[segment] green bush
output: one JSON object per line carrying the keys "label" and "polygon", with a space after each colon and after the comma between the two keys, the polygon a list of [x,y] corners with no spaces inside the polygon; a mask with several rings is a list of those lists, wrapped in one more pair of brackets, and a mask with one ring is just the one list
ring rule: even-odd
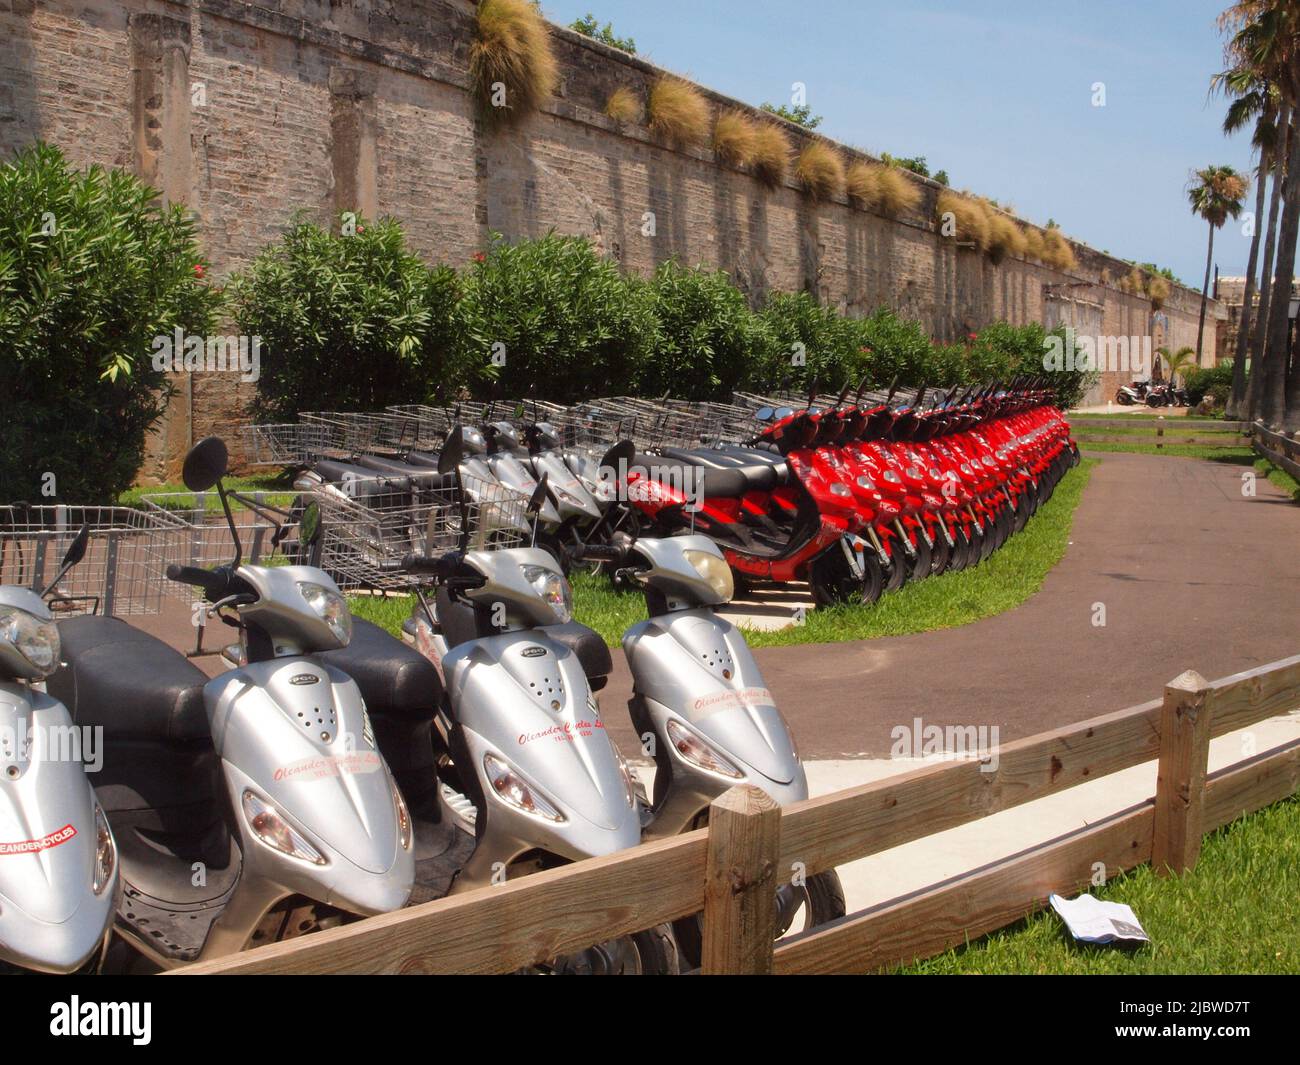
{"label": "green bush", "polygon": [[540,239],[509,244],[495,234],[488,252],[477,257],[464,282],[463,316],[465,357],[497,375],[497,393],[510,397],[526,395],[536,387],[537,396],[565,403],[588,397],[628,392],[654,347],[655,321],[645,283],[624,277],[615,263],[598,255],[587,239],[551,233]]}
{"label": "green bush", "polygon": [[643,395],[656,396],[667,394],[692,399],[728,399],[737,385],[748,380],[755,366],[772,365],[772,340],[762,319],[751,311],[746,298],[724,271],[684,267],[670,259],[657,269],[647,284],[658,328],[654,353],[644,365],[635,383]]}
{"label": "green bush", "polygon": [[934,387],[954,384],[962,378],[957,356],[949,349],[936,346],[917,322],[900,318],[890,310],[882,308],[861,321],[863,345],[867,350],[868,364],[878,387],[886,387],[896,378],[900,386],[914,387],[924,384]]}
{"label": "green bush", "polygon": [[1205,396],[1209,393],[1216,407],[1225,407],[1231,392],[1233,371],[1233,364],[1230,359],[1211,367],[1190,369],[1186,374],[1186,387],[1189,399],[1193,406],[1198,405]]}
{"label": "green bush", "polygon": [[82,172],[71,169],[58,148],[37,144],[0,169],[0,387],[5,409],[5,445],[0,455],[0,500],[107,502],[131,484],[143,457],[146,433],[163,411],[169,393],[164,372],[153,367],[153,340],[181,328],[186,334],[209,335],[222,297],[202,279],[207,267],[195,244],[193,224],[181,206],[161,207],[157,192],[124,171],[94,167]]}
{"label": "green bush", "polygon": [[815,381],[822,393],[840,390],[847,380],[856,389],[869,370],[861,323],[822,305],[808,292],[772,293],[759,316],[769,336],[773,359],[769,366],[757,362],[746,376],[748,387],[760,392],[778,390],[788,382],[789,387],[807,388]]}
{"label": "green bush", "polygon": [[234,318],[242,334],[262,337],[262,361],[256,406],[259,419],[294,419],[299,410],[380,409],[389,404],[419,402],[462,386],[473,374],[459,346],[459,280],[447,266],[431,269],[406,247],[400,224],[388,218],[372,223],[360,218],[338,235],[300,218],[278,242],[265,249],[229,286]]}

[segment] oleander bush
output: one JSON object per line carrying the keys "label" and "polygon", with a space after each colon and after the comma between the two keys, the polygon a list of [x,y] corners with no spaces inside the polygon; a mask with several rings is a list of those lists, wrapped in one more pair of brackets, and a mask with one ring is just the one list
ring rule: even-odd
{"label": "oleander bush", "polygon": [[154,366],[155,337],[172,337],[178,327],[188,336],[213,334],[223,295],[206,280],[207,264],[198,248],[193,221],[180,205],[162,206],[158,192],[125,171],[97,167],[76,171],[56,147],[37,143],[0,168],[0,386],[5,414],[5,443],[0,452],[0,501],[108,503],[131,484],[143,459],[147,432],[162,414],[170,391],[164,370]]}
{"label": "oleander bush", "polygon": [[471,381],[485,371],[467,358],[461,341],[460,280],[449,266],[431,268],[407,248],[401,226],[392,219],[341,218],[339,232],[330,231],[300,215],[280,240],[268,246],[227,288],[238,333],[262,338],[261,370],[255,412],[263,421],[293,420],[300,409],[381,409],[388,404],[418,402]]}
{"label": "oleander bush", "polygon": [[625,277],[614,261],[600,255],[586,238],[551,234],[541,238],[510,243],[495,234],[487,252],[476,258],[462,281],[464,293],[459,316],[463,330],[461,345],[464,361],[495,377],[496,394],[515,397],[531,393],[560,402],[630,391],[652,355],[658,334],[652,288],[638,279]]}

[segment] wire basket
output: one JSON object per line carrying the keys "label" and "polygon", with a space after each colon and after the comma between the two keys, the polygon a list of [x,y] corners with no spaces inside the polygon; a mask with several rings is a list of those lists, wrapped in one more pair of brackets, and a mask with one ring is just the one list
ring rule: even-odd
{"label": "wire basket", "polygon": [[161,610],[166,546],[177,527],[168,517],[125,506],[78,506],[50,505],[0,507],[0,583],[41,590],[57,573],[64,553],[84,523],[91,531],[84,558],[60,580],[49,601],[51,611],[60,616],[89,613],[123,616],[150,614]]}
{"label": "wire basket", "polygon": [[393,590],[408,588],[427,580],[402,570],[403,557],[412,552],[434,555],[454,550],[466,543],[469,550],[520,546],[530,528],[525,513],[529,497],[504,486],[461,474],[459,487],[446,477],[432,473],[428,478],[414,477],[355,478],[343,483],[321,483],[311,491],[319,506],[323,528],[320,565],[343,589]]}
{"label": "wire basket", "polygon": [[337,431],[332,425],[318,422],[301,422],[297,423],[251,424],[239,427],[245,455],[250,465],[285,467],[307,465],[319,457],[343,450]]}
{"label": "wire basket", "polygon": [[[218,492],[147,493],[142,498],[143,506],[167,528],[158,539],[161,559],[159,573],[166,597],[190,602],[202,596],[202,589],[165,579],[165,567],[170,564],[185,565],[208,569],[232,562],[235,550]],[[296,523],[292,517],[282,522],[286,532],[278,548],[271,542],[277,528],[272,520],[231,499],[232,516],[240,539],[243,562],[255,565],[281,564],[295,555]],[[294,492],[264,492],[244,493],[257,504],[293,513],[300,496]]]}
{"label": "wire basket", "polygon": [[398,451],[416,446],[418,438],[418,423],[416,419],[391,411],[377,413],[320,411],[299,413],[300,423],[324,427],[332,433],[335,444],[344,452],[361,453],[375,451]]}

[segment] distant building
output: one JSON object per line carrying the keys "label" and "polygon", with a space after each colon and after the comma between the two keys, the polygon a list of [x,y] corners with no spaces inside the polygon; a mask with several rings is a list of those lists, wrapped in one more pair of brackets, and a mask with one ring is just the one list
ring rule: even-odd
{"label": "distant building", "polygon": [[[1245,278],[1238,276],[1221,276],[1216,278],[1214,296],[1226,311],[1227,319],[1219,323],[1216,340],[1215,365],[1222,361],[1231,360],[1234,356],[1244,301]],[[1300,302],[1300,278],[1294,278],[1289,311],[1293,339],[1297,314],[1297,306]],[[1252,305],[1257,308],[1259,301],[1259,291],[1255,292]]]}

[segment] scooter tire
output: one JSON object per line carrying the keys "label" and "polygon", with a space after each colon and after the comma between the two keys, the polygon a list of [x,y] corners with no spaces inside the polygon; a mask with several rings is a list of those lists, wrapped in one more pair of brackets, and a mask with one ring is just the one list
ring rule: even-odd
{"label": "scooter tire", "polygon": [[908,581],[921,581],[932,575],[933,553],[931,547],[924,538],[918,534],[915,545],[916,557],[908,559],[909,564]]}
{"label": "scooter tire", "polygon": [[954,548],[950,546],[942,531],[938,531],[934,539],[934,546],[931,553],[931,575],[936,576],[943,574],[949,567],[952,559]]}

